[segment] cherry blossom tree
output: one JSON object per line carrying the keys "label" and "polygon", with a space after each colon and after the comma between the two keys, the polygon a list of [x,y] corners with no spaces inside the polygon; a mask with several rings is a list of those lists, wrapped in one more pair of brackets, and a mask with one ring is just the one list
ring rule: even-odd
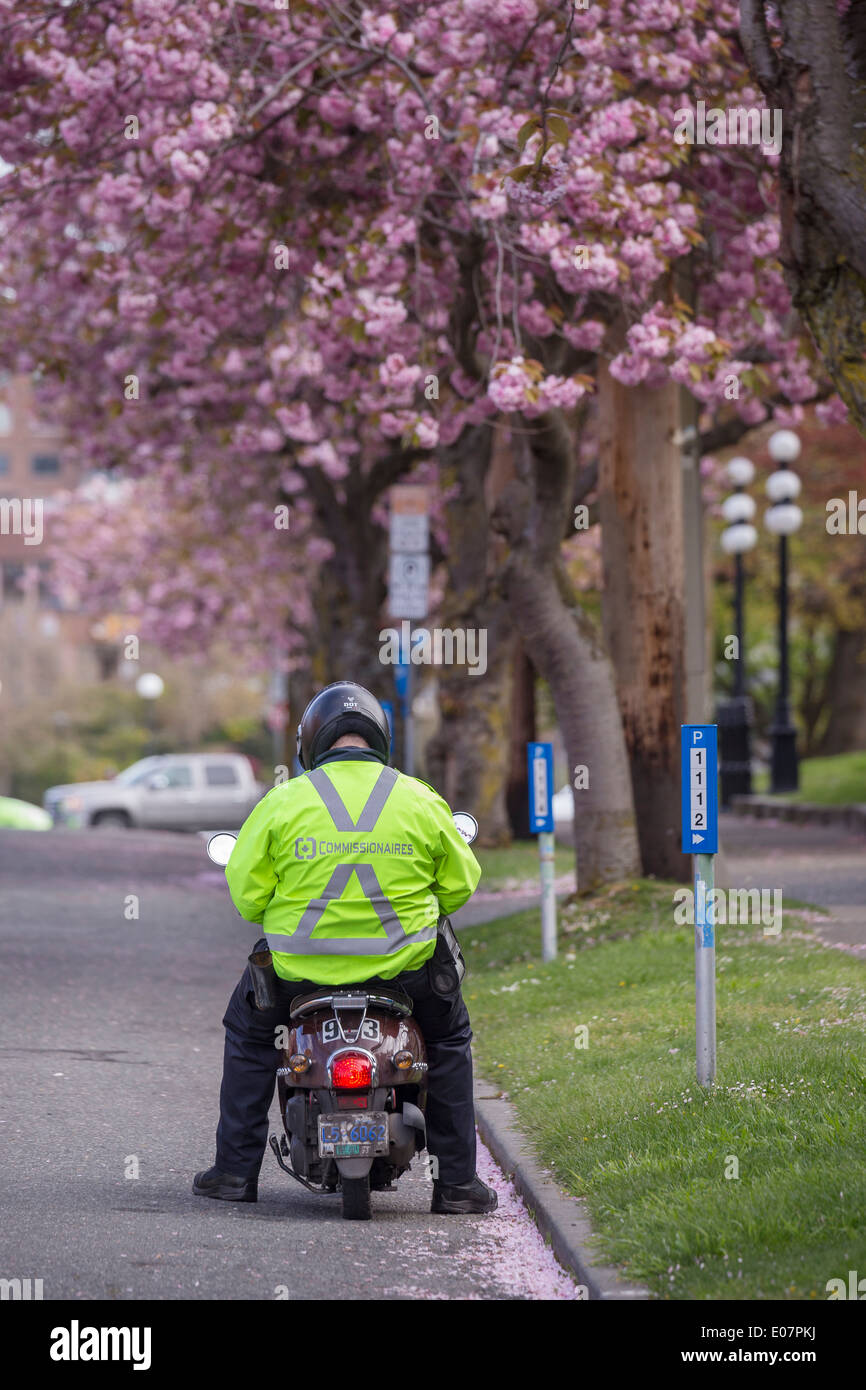
{"label": "cherry blossom tree", "polygon": [[[527,652],[550,686],[572,765],[594,762],[574,827],[583,883],[631,872],[637,865],[631,782],[642,749],[642,825],[670,810],[681,643],[681,570],[658,545],[652,568],[640,570],[640,530],[665,526],[675,548],[677,523],[652,511],[658,480],[670,487],[677,451],[648,440],[626,505],[608,449],[601,459],[606,543],[623,527],[629,544],[608,554],[606,578],[615,622],[635,616],[646,639],[629,657],[632,684],[646,689],[648,711],[638,710],[618,674],[626,731],[617,716],[617,684],[594,623],[569,587],[559,553],[595,436],[606,438],[593,398],[598,374],[627,391],[666,393],[658,430],[672,434],[681,385],[721,424],[743,429],[820,389],[777,263],[774,154],[752,149],[695,149],[675,137],[696,102],[758,99],[737,44],[737,6],[692,0],[606,0],[587,8],[522,0],[295,3],[287,10],[216,0],[194,10],[173,0],[127,0],[20,8],[1,0],[0,154],[10,167],[1,183],[4,360],[43,377],[43,396],[89,463],[157,483],[159,498],[188,498],[184,525],[191,528],[197,490],[226,503],[193,544],[222,549],[226,518],[237,517],[247,563],[224,577],[272,618],[294,606],[272,602],[275,556],[286,537],[251,538],[282,503],[291,507],[299,545],[282,573],[316,570],[310,625],[327,651],[336,613],[352,613],[336,648],[364,673],[376,664],[375,631],[383,595],[384,501],[389,485],[412,468],[439,469],[438,540],[449,560],[448,618],[494,622],[491,594],[506,607]],[[155,576],[148,593],[183,639],[224,608],[222,601],[194,603],[182,588],[224,581],[191,558],[175,584]],[[506,431],[512,443],[495,479],[478,431]],[[451,522],[471,495],[478,526],[463,530]],[[470,587],[458,583],[473,547],[484,557]],[[655,871],[669,862],[647,841],[644,866]],[[677,292],[676,276],[688,266],[689,292]],[[488,707],[489,746],[496,744],[496,721]]]}
{"label": "cherry blossom tree", "polygon": [[742,0],[740,32],[749,63],[767,101],[782,114],[784,133],[779,179],[780,189],[781,256],[793,294],[795,306],[812,333],[827,370],[861,433],[866,433],[866,183],[861,134],[865,117],[866,46],[862,5],[846,0],[789,0],[771,6],[764,0]]}

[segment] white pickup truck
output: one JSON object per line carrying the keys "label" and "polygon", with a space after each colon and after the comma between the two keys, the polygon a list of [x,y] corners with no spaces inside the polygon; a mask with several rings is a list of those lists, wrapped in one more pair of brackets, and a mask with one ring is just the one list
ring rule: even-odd
{"label": "white pickup truck", "polygon": [[48,787],[42,803],[56,827],[136,827],[194,831],[218,828],[238,828],[268,788],[256,780],[247,757],[231,753],[157,755],[138,761],[110,780]]}

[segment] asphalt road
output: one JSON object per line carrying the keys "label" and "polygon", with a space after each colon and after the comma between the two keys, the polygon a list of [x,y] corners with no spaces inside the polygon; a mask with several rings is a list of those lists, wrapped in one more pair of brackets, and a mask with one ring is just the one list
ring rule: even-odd
{"label": "asphalt road", "polygon": [[[191,1175],[212,1162],[222,1050],[221,1014],[259,930],[241,922],[228,899],[223,874],[206,860],[201,839],[154,832],[27,832],[0,830],[0,957],[2,961],[0,1104],[0,1277],[42,1278],[45,1299],[540,1299],[576,1297],[573,1284],[555,1263],[510,1185],[482,1151],[478,1168],[500,1193],[500,1212],[485,1219],[430,1215],[431,1188],[418,1161],[391,1193],[375,1194],[372,1223],[345,1223],[337,1199],[306,1194],[266,1156],[256,1205],[235,1206],[192,1196]],[[279,1132],[275,1105],[271,1132]]]}

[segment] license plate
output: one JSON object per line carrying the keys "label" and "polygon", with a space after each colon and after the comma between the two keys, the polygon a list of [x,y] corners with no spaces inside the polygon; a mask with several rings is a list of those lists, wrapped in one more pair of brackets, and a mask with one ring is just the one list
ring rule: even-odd
{"label": "license plate", "polygon": [[318,1146],[320,1156],[347,1157],[372,1157],[389,1153],[389,1138],[388,1117],[385,1112],[362,1111],[349,1115],[341,1113],[320,1115],[318,1122],[319,1141]]}

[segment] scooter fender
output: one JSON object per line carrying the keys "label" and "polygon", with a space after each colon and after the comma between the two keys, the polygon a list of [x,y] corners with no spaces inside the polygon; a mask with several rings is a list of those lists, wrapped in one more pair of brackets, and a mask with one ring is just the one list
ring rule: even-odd
{"label": "scooter fender", "polygon": [[413,1126],[409,1125],[399,1113],[393,1112],[389,1116],[390,1160],[401,1168],[409,1165],[414,1155],[418,1150],[418,1132]]}
{"label": "scooter fender", "polygon": [[374,1160],[371,1156],[364,1158],[339,1158],[335,1160],[338,1171],[343,1176],[350,1179],[364,1178],[369,1172]]}
{"label": "scooter fender", "polygon": [[417,1132],[416,1149],[420,1150],[426,1147],[426,1123],[424,1114],[417,1106],[410,1102],[404,1101],[402,1107],[402,1121],[404,1125],[409,1127]]}

